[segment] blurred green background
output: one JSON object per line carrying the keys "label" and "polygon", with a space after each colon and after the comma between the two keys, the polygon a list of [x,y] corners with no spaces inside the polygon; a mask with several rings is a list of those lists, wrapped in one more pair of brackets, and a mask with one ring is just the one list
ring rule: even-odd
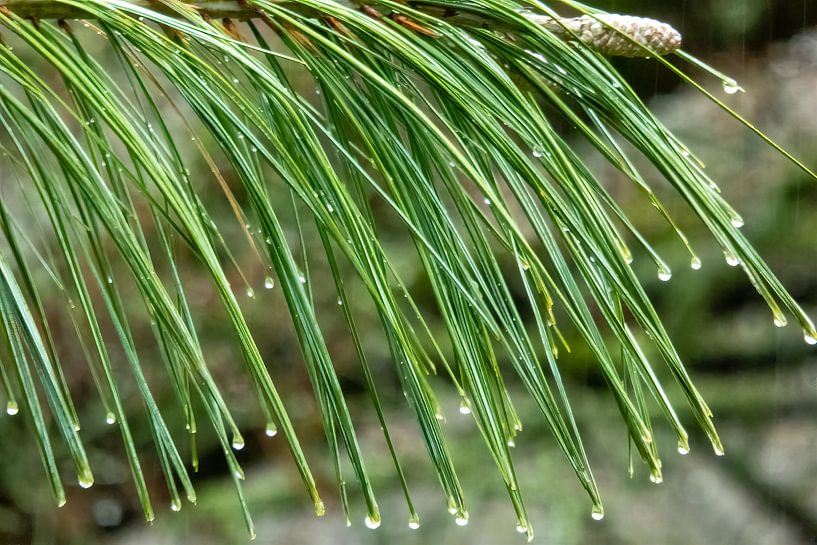
{"label": "blurred green background", "polygon": [[[715,244],[677,196],[648,169],[666,204],[690,237],[704,264],[700,271],[691,270],[684,249],[645,200],[580,141],[597,174],[674,269],[671,283],[658,282],[652,262],[636,254],[636,266],[694,379],[714,411],[727,448],[727,457],[716,458],[701,435],[692,435],[692,453],[679,457],[671,440],[657,436],[665,464],[665,482],[654,486],[642,466],[628,479],[626,432],[589,355],[579,348],[561,362],[608,514],[602,523],[591,520],[589,503],[518,384],[509,384],[526,428],[516,442],[516,458],[539,544],[817,544],[817,357],[804,343],[798,327],[775,329],[770,313],[739,269],[728,267]],[[256,287],[256,298],[242,300],[263,354],[286,401],[327,504],[327,516],[315,519],[282,439],[265,437],[247,382],[235,372],[237,352],[213,292],[191,264],[185,274],[208,358],[246,430],[247,446],[238,456],[247,473],[246,488],[260,543],[297,545],[352,544],[523,544],[499,478],[472,421],[457,412],[458,400],[442,380],[435,382],[445,403],[446,427],[469,501],[470,524],[460,529],[448,514],[414,421],[401,396],[387,351],[376,334],[366,338],[387,414],[423,524],[419,530],[407,529],[408,514],[329,282],[315,282],[318,313],[349,399],[382,503],[383,525],[375,531],[364,528],[359,496],[351,495],[359,517],[348,530],[338,504],[333,472],[307,378],[279,289],[262,290],[265,273],[249,250],[240,244],[240,228],[234,225],[238,261]],[[134,395],[132,422],[158,512],[154,526],[143,522],[116,430],[106,425],[78,349],[65,362],[98,479],[92,490],[70,487],[68,505],[56,510],[23,420],[0,415],[0,543],[75,544],[245,543],[247,539],[236,498],[217,445],[205,436],[200,438],[201,469],[195,478],[200,504],[171,514],[147,429],[137,426],[142,409]],[[817,163],[817,0],[606,0],[593,5],[613,11],[652,16],[673,24],[684,33],[686,49],[739,80],[747,94],[725,95],[719,82],[697,74],[706,87],[811,166]],[[709,172],[746,221],[745,233],[813,317],[817,312],[817,186],[700,94],[650,60],[616,60],[617,65],[660,116],[706,164]],[[418,299],[429,293],[408,247],[402,269]],[[165,405],[172,406],[170,392],[162,390],[162,367],[158,364],[149,379]],[[182,448],[187,448],[176,408],[166,411]],[[214,193],[211,210],[222,215],[220,225],[230,225],[229,212]],[[398,255],[406,239],[385,227],[384,237],[395,236],[391,251]],[[378,331],[375,317],[361,304],[361,324]],[[212,176],[202,163],[197,172],[203,179]],[[681,396],[674,392],[679,410],[684,414]]]}

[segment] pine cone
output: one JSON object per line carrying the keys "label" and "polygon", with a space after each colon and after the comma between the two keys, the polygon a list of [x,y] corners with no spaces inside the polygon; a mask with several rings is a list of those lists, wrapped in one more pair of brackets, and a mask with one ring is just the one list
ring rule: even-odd
{"label": "pine cone", "polygon": [[[643,57],[649,54],[637,44],[650,48],[657,55],[666,55],[679,49],[682,42],[681,34],[670,25],[653,19],[615,14],[600,14],[594,17],[586,16],[556,20],[547,16],[529,15],[532,19],[555,33],[568,39],[578,37],[583,43],[602,54],[610,56]],[[630,37],[633,41],[620,34],[617,30]]]}

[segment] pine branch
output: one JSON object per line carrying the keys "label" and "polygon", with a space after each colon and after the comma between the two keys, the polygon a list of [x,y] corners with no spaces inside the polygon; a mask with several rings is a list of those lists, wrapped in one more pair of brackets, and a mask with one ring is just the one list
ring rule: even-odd
{"label": "pine branch", "polygon": [[[604,55],[632,57],[643,57],[651,54],[666,55],[675,52],[681,47],[682,35],[670,25],[653,19],[613,14],[567,18],[555,18],[529,11],[526,15],[528,19],[567,40],[577,39]],[[40,19],[81,19],[89,16],[82,8],[52,0],[0,0],[0,5],[22,17]],[[482,14],[427,4],[423,2],[410,2],[412,6],[434,15],[459,26],[474,27],[501,32],[511,31],[500,22],[487,18]],[[210,18],[251,19],[259,16],[259,11],[250,2],[242,0],[197,0],[189,4]],[[130,0],[130,4],[172,14],[172,9],[162,2],[155,0]],[[280,0],[280,4],[294,4],[287,0]]]}

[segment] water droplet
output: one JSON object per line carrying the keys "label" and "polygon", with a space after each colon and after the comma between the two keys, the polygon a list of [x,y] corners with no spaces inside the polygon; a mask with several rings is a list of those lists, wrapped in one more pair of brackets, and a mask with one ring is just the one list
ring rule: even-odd
{"label": "water droplet", "polygon": [[516,529],[517,532],[521,534],[522,534],[526,533],[528,529],[526,525],[519,523],[521,524],[517,524]]}
{"label": "water droplet", "polygon": [[804,339],[807,344],[812,345],[817,345],[817,336],[814,332],[806,331],[804,334]]}
{"label": "water droplet", "polygon": [[467,511],[462,511],[457,514],[457,515],[455,519],[455,523],[459,526],[465,526],[468,524],[469,520],[469,516]]}
{"label": "water droplet", "polygon": [[306,277],[302,274],[299,274],[299,281],[301,284],[305,284],[307,280],[306,281]]}
{"label": "water droplet", "polygon": [[672,272],[668,269],[659,269],[658,274],[658,279],[663,282],[668,282],[672,277]]}
{"label": "water droplet", "polygon": [[255,293],[253,289],[250,287],[248,287],[246,291],[246,293],[247,297],[252,298],[256,297],[255,296]]}
{"label": "water droplet", "polygon": [[365,517],[364,522],[365,526],[370,529],[377,529],[381,525],[381,521],[379,516],[372,517],[371,515]]}
{"label": "water droplet", "polygon": [[264,288],[270,290],[268,289],[273,289],[274,285],[274,280],[272,277],[268,276],[264,278]]}
{"label": "water droplet", "polygon": [[604,517],[604,510],[602,506],[600,505],[594,505],[591,512],[591,516],[593,520],[599,521],[603,519]]}
{"label": "water droplet", "polygon": [[742,91],[741,87],[734,81],[723,81],[723,89],[725,93],[729,95],[735,95],[738,91]]}
{"label": "water droplet", "polygon": [[786,326],[788,322],[786,317],[777,310],[774,314],[773,322],[776,327],[781,328]]}
{"label": "water droplet", "polygon": [[739,215],[735,214],[731,219],[730,222],[732,226],[739,229],[743,227],[744,226],[744,222],[743,218]]}
{"label": "water droplet", "polygon": [[445,416],[438,412],[436,413],[435,414],[435,418],[439,421],[445,421]]}
{"label": "water droplet", "polygon": [[343,305],[343,301],[341,297],[338,297],[337,300],[337,304],[338,306],[342,306]]}
{"label": "water droplet", "polygon": [[175,512],[179,512],[180,511],[182,507],[181,502],[178,498],[174,498],[171,503],[170,507],[171,511]]}
{"label": "water droplet", "polygon": [[78,483],[81,488],[87,489],[93,486],[94,482],[93,476],[89,473],[78,478]]}
{"label": "water droplet", "polygon": [[232,444],[232,448],[237,451],[243,449],[245,445],[245,442],[242,436],[236,433],[233,437]]}
{"label": "water droplet", "polygon": [[649,479],[652,483],[657,484],[661,484],[663,481],[663,476],[659,473],[651,473],[649,477]]}
{"label": "water droplet", "polygon": [[723,450],[722,446],[721,446],[717,444],[713,444],[713,450],[716,456],[724,456],[725,454],[724,450]]}
{"label": "water droplet", "polygon": [[232,80],[234,84],[240,83],[239,82],[238,78],[233,78],[233,80]]}
{"label": "water droplet", "polygon": [[515,448],[516,445],[514,440],[513,439],[509,439],[507,442],[507,446],[510,448]]}
{"label": "water droplet", "polygon": [[724,256],[727,264],[731,267],[735,267],[739,265],[740,263],[740,259],[736,256],[730,252],[724,252]]}
{"label": "water droplet", "polygon": [[408,523],[408,527],[413,530],[419,529],[420,525],[419,517],[415,514],[412,514],[409,519]]}
{"label": "water droplet", "polygon": [[488,206],[491,206],[492,204],[491,200],[487,198],[484,199],[484,204]]}
{"label": "water droplet", "polygon": [[19,411],[19,407],[16,401],[12,400],[11,400],[7,402],[6,411],[6,413],[11,416],[17,415]]}
{"label": "water droplet", "polygon": [[460,403],[459,412],[463,415],[467,415],[471,414],[471,410],[469,405],[466,399],[464,398],[463,398]]}
{"label": "water droplet", "polygon": [[691,258],[690,267],[694,270],[700,270],[702,266],[702,263],[700,259],[696,256],[695,256]]}
{"label": "water droplet", "polygon": [[535,146],[532,152],[534,157],[539,158],[540,158],[544,155],[542,148],[538,146]]}
{"label": "water droplet", "polygon": [[689,446],[687,442],[682,440],[679,440],[677,448],[678,453],[685,456],[685,455],[689,454],[690,451]]}
{"label": "water droplet", "polygon": [[114,413],[112,412],[108,412],[105,420],[106,424],[111,425],[115,424],[116,422],[116,417]]}
{"label": "water droplet", "polygon": [[277,433],[277,428],[274,423],[271,422],[267,424],[265,431],[266,436],[270,437],[274,437]]}

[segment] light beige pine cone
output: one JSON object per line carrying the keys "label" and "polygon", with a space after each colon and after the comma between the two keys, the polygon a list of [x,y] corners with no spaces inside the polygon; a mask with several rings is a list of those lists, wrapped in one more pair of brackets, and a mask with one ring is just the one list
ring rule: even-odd
{"label": "light beige pine cone", "polygon": [[[682,42],[681,34],[668,24],[649,18],[612,14],[599,14],[594,17],[588,16],[555,20],[547,16],[528,14],[529,18],[542,25],[552,32],[569,39],[577,36],[585,44],[602,54],[609,56],[642,57],[649,55],[647,51],[638,45],[646,46],[658,55],[666,55],[679,49]],[[621,35],[616,29],[630,37],[634,42]]]}

